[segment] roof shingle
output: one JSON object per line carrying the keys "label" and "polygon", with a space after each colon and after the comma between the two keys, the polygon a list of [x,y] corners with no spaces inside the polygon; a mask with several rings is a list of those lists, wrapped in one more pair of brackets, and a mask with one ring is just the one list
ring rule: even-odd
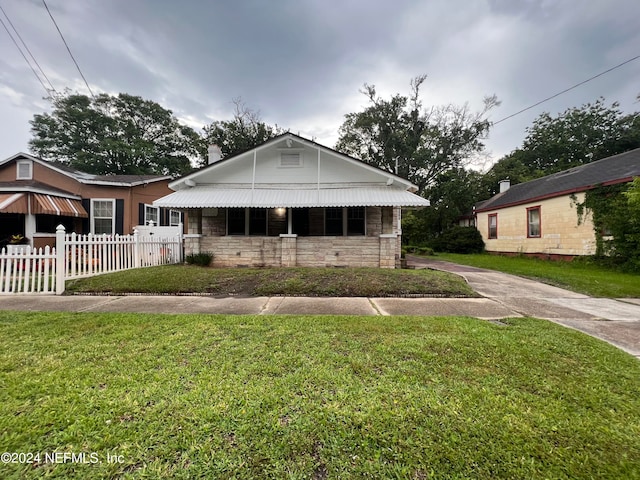
{"label": "roof shingle", "polygon": [[640,148],[553,174],[527,182],[515,185],[505,192],[499,193],[488,200],[480,203],[476,207],[476,211],[486,211],[531,202],[538,200],[589,190],[603,184],[611,184],[627,182],[640,175]]}

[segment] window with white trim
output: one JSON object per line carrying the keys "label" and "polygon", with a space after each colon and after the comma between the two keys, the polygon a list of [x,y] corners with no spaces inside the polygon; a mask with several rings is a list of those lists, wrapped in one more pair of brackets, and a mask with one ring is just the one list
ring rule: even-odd
{"label": "window with white trim", "polygon": [[498,237],[498,220],[497,213],[493,213],[488,215],[488,239],[497,239]]}
{"label": "window with white trim", "polygon": [[176,210],[170,210],[169,217],[169,225],[172,226],[178,226],[182,221],[181,212]]}
{"label": "window with white trim", "polygon": [[16,173],[16,180],[31,180],[33,177],[33,162],[28,160],[21,160],[16,163],[17,172]]}
{"label": "window with white trim", "polygon": [[150,225],[149,221],[153,221],[153,225],[156,226],[160,225],[159,218],[159,208],[151,205],[145,205],[145,212],[144,225]]}
{"label": "window with white trim", "polygon": [[91,199],[91,233],[96,234],[106,234],[111,235],[115,233],[115,199]]}
{"label": "window with white trim", "polygon": [[527,236],[529,238],[539,238],[541,235],[541,219],[540,215],[541,211],[540,206],[535,207],[527,208],[527,221],[528,225]]}

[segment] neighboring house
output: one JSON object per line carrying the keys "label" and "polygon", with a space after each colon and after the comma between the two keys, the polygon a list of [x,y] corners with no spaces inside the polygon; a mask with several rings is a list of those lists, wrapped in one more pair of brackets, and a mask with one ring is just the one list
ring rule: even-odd
{"label": "neighboring house", "polygon": [[168,184],[176,192],[154,202],[155,206],[185,210],[188,214],[188,232],[185,248],[187,254],[209,251],[214,254],[213,266],[361,266],[393,268],[399,263],[401,242],[400,207],[422,207],[430,205],[428,201],[414,193],[418,188],[405,179],[291,133],[287,133],[274,138],[251,150],[220,160],[219,150],[210,147],[209,166]]}
{"label": "neighboring house", "polygon": [[584,202],[585,192],[601,185],[611,185],[629,182],[640,175],[640,148],[531,181],[511,186],[508,181],[501,182],[500,193],[476,206],[477,226],[482,235],[487,251],[499,253],[517,253],[560,258],[566,256],[591,255],[595,253],[596,241],[593,224],[589,215],[579,223],[576,204]]}
{"label": "neighboring house", "polygon": [[14,234],[24,236],[32,246],[37,247],[54,244],[56,225],[63,224],[68,232],[102,234],[129,234],[137,224],[147,224],[149,220],[162,225],[178,225],[181,221],[181,212],[166,210],[153,206],[152,202],[172,191],[168,188],[169,176],[108,175],[93,175],[76,170],[59,163],[46,161],[28,154],[20,153],[0,162],[0,247],[4,246]]}

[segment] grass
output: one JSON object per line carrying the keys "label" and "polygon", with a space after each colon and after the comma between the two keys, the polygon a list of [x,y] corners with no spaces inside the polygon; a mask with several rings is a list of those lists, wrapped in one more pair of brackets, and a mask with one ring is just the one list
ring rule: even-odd
{"label": "grass", "polygon": [[459,254],[439,253],[434,258],[472,266],[500,271],[533,279],[581,293],[596,297],[617,298],[640,298],[640,275],[631,273],[624,273],[593,264],[581,261],[568,262],[543,260],[524,257],[512,257],[484,254]]}
{"label": "grass", "polygon": [[240,268],[218,269],[184,265],[169,265],[108,274],[67,282],[67,291],[71,293],[153,293],[160,294],[191,293],[204,293],[214,295],[264,296],[281,295],[376,297],[402,295],[432,295],[473,297],[478,296],[460,277],[443,272],[423,270],[405,270],[362,268]]}
{"label": "grass", "polygon": [[[84,452],[98,464],[58,463],[0,464],[0,478],[267,478],[314,479],[351,478],[471,478],[640,479],[640,362],[606,343],[542,320],[517,318],[500,325],[469,318],[158,315],[0,312],[0,443],[4,452]],[[107,455],[122,461],[107,463]]]}

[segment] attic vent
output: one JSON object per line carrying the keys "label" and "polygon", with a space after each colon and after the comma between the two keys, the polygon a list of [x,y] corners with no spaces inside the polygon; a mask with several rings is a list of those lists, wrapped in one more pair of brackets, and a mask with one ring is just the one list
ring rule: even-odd
{"label": "attic vent", "polygon": [[16,180],[28,180],[32,179],[32,161],[17,161],[17,173]]}
{"label": "attic vent", "polygon": [[302,160],[301,153],[297,152],[295,153],[281,153],[280,160],[280,167],[302,167]]}

